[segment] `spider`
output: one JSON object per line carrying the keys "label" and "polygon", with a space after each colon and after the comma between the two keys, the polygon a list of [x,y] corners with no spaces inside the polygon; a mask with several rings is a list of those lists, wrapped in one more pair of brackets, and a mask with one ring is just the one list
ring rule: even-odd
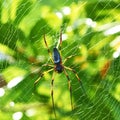
{"label": "spider", "polygon": [[68,70],[74,73],[77,79],[81,86],[82,86],[82,83],[76,71],[73,69],[64,65],[66,61],[74,56],[75,55],[71,55],[67,57],[67,58],[62,61],[61,53],[62,41],[62,29],[60,32],[60,38],[59,49],[56,47],[53,48],[53,55],[51,52],[48,46],[45,35],[45,33],[43,37],[44,37],[44,42],[48,51],[49,57],[50,55],[50,59],[52,63],[53,64],[45,64],[42,66],[48,66],[52,68],[42,73],[40,77],[35,81],[34,86],[36,86],[36,85],[44,75],[45,73],[49,73],[49,72],[53,71],[51,83],[51,90],[52,104],[55,117],[56,117],[55,107],[54,100],[54,96],[53,92],[55,91],[53,91],[54,79],[55,73],[59,73],[59,74],[63,72],[64,72],[65,75],[68,81],[68,85],[70,93],[70,98],[72,111],[73,109],[72,93],[71,83],[70,76],[69,78],[67,71],[65,70]]}

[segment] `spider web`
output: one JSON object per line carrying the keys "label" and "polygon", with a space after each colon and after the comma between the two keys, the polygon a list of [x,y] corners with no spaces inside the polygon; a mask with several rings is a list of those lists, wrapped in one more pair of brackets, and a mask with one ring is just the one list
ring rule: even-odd
{"label": "spider web", "polygon": [[69,67],[75,70],[82,81],[83,88],[79,83],[74,73],[71,71],[66,70],[71,81],[74,110],[71,112],[70,97],[70,93],[69,93],[67,77],[63,73],[55,75],[54,82],[54,94],[55,108],[58,119],[65,120],[71,119],[76,120],[120,120],[120,82],[119,78],[120,76],[119,72],[120,48],[120,38],[119,34],[120,30],[119,14],[120,8],[120,4],[118,0],[99,1],[95,0],[91,1],[84,1],[84,2],[75,0],[57,1],[51,1],[43,0],[45,1],[33,0],[6,0],[4,1],[0,0],[0,16],[1,20],[0,25],[0,75],[0,119],[7,119],[20,120],[25,119],[27,120],[32,119],[39,120],[41,119],[46,120],[55,119],[53,111],[50,93],[51,91],[51,86],[52,72],[46,74],[37,85],[37,89],[34,91],[34,82],[39,78],[41,73],[50,69],[50,67],[44,67],[41,65],[51,63],[49,55],[43,39],[43,34],[45,34],[47,42],[51,52],[54,46],[59,45],[60,29],[62,25],[62,40],[62,60],[73,54],[75,56],[65,62],[65,66]]}

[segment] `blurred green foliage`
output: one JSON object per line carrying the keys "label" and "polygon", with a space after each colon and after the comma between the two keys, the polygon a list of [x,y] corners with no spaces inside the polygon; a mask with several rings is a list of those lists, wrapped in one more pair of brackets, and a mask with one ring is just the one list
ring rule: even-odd
{"label": "blurred green foliage", "polygon": [[[51,120],[55,119],[62,120],[71,120],[69,119],[78,120],[120,120],[120,78],[119,80],[120,72],[120,34],[119,36],[120,30],[120,5],[119,1],[115,0],[109,1],[111,0],[102,1],[94,0],[88,1],[68,0],[64,1],[64,0],[59,1],[55,0],[50,1],[46,0],[43,1],[39,0],[0,0],[0,88],[0,120],[15,120],[17,114],[20,120]],[[69,71],[67,71],[71,80],[73,98],[75,109],[71,112],[70,99],[70,95],[67,80],[64,73],[55,75],[54,90],[55,107],[57,115],[57,118],[54,117],[50,93],[51,87],[52,72],[46,74],[37,85],[37,89],[34,91],[34,82],[39,78],[41,73],[48,70],[50,67],[42,67],[43,64],[50,63],[50,58],[43,40],[43,35],[46,34],[46,39],[50,49],[52,51],[53,47],[59,42],[59,32],[62,25],[63,38],[62,47],[62,59],[64,59],[70,55],[76,55],[66,62],[65,65],[75,69],[83,84],[85,92],[82,89],[73,73]]]}

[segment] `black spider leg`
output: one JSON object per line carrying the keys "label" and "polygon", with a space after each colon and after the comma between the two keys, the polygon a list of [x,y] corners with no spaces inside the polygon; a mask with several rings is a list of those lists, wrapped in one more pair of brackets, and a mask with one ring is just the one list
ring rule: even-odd
{"label": "black spider leg", "polygon": [[73,108],[72,96],[72,90],[71,83],[69,82],[71,82],[69,77],[65,69],[64,68],[64,72],[66,76],[68,81],[68,85],[70,93],[71,106],[72,110],[73,110],[74,106]]}
{"label": "black spider leg", "polygon": [[60,41],[59,48],[61,54],[62,42],[62,27],[60,30]]}
{"label": "black spider leg", "polygon": [[55,106],[54,99],[53,89],[54,83],[55,71],[53,71],[52,79],[51,84],[51,93],[52,101],[53,109],[55,117],[56,118]]}
{"label": "black spider leg", "polygon": [[85,95],[87,95],[82,83],[82,82],[79,77],[77,73],[74,69],[64,66],[64,68],[69,70],[73,72],[75,75],[77,79],[80,84],[81,88],[82,86],[82,91],[83,91]]}
{"label": "black spider leg", "polygon": [[69,56],[68,57],[64,59],[63,64],[69,59],[77,55],[71,55]]}
{"label": "black spider leg", "polygon": [[59,40],[57,44],[56,48],[59,49],[60,55],[61,55],[62,43],[62,26],[59,33]]}
{"label": "black spider leg", "polygon": [[54,65],[50,64],[43,64],[42,67],[46,66],[50,67],[54,67]]}
{"label": "black spider leg", "polygon": [[[53,90],[54,78],[55,71],[53,71],[52,79],[51,84],[51,92],[52,102],[55,118],[56,116],[55,107],[53,94]],[[48,53],[52,62],[53,64],[54,62],[54,61],[52,57],[52,54],[48,46],[45,35],[44,33],[44,41],[46,46],[48,50]],[[53,67],[53,66],[49,64],[50,65],[46,64],[44,65],[47,66]]]}
{"label": "black spider leg", "polygon": [[50,72],[54,70],[54,68],[52,68],[42,73],[38,79],[34,82],[34,91],[36,88],[36,86],[41,79],[45,74]]}
{"label": "black spider leg", "polygon": [[48,53],[52,62],[53,64],[54,62],[52,58],[52,54],[48,46],[45,35],[44,33],[44,41],[46,46],[48,50]]}
{"label": "black spider leg", "polygon": [[[55,117],[56,117],[55,107],[53,93],[53,88],[54,80],[54,76],[55,72],[54,71],[53,72],[54,68],[52,68],[47,71],[42,73],[40,77],[34,82],[34,90],[36,90],[36,86],[41,79],[45,74],[50,72],[53,71],[52,79],[51,84],[51,90],[52,104],[53,108]],[[48,64],[46,65],[45,63],[45,66],[52,66]]]}

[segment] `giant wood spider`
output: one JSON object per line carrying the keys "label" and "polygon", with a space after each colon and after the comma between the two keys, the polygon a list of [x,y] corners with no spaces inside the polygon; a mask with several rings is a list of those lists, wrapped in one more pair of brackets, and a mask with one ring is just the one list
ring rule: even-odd
{"label": "giant wood spider", "polygon": [[59,73],[59,74],[63,72],[64,72],[65,75],[68,81],[68,85],[70,93],[71,107],[73,111],[72,93],[71,83],[70,76],[69,78],[67,71],[65,70],[68,70],[74,73],[77,79],[81,86],[82,84],[82,82],[81,82],[79,77],[76,71],[73,69],[64,65],[67,60],[74,56],[74,55],[69,56],[65,59],[62,61],[61,53],[62,41],[62,29],[60,32],[60,36],[59,51],[57,47],[54,47],[53,50],[53,55],[51,52],[48,46],[45,35],[44,33],[44,42],[47,48],[49,56],[50,56],[50,61],[51,59],[52,64],[45,64],[42,66],[47,66],[51,67],[50,69],[42,73],[40,77],[35,81],[34,86],[36,86],[36,85],[44,75],[45,73],[49,73],[49,72],[53,71],[53,73],[51,83],[51,93],[52,101],[53,109],[55,117],[56,117],[55,106],[54,102],[54,98],[53,95],[54,97],[53,91],[54,79],[55,73]]}

